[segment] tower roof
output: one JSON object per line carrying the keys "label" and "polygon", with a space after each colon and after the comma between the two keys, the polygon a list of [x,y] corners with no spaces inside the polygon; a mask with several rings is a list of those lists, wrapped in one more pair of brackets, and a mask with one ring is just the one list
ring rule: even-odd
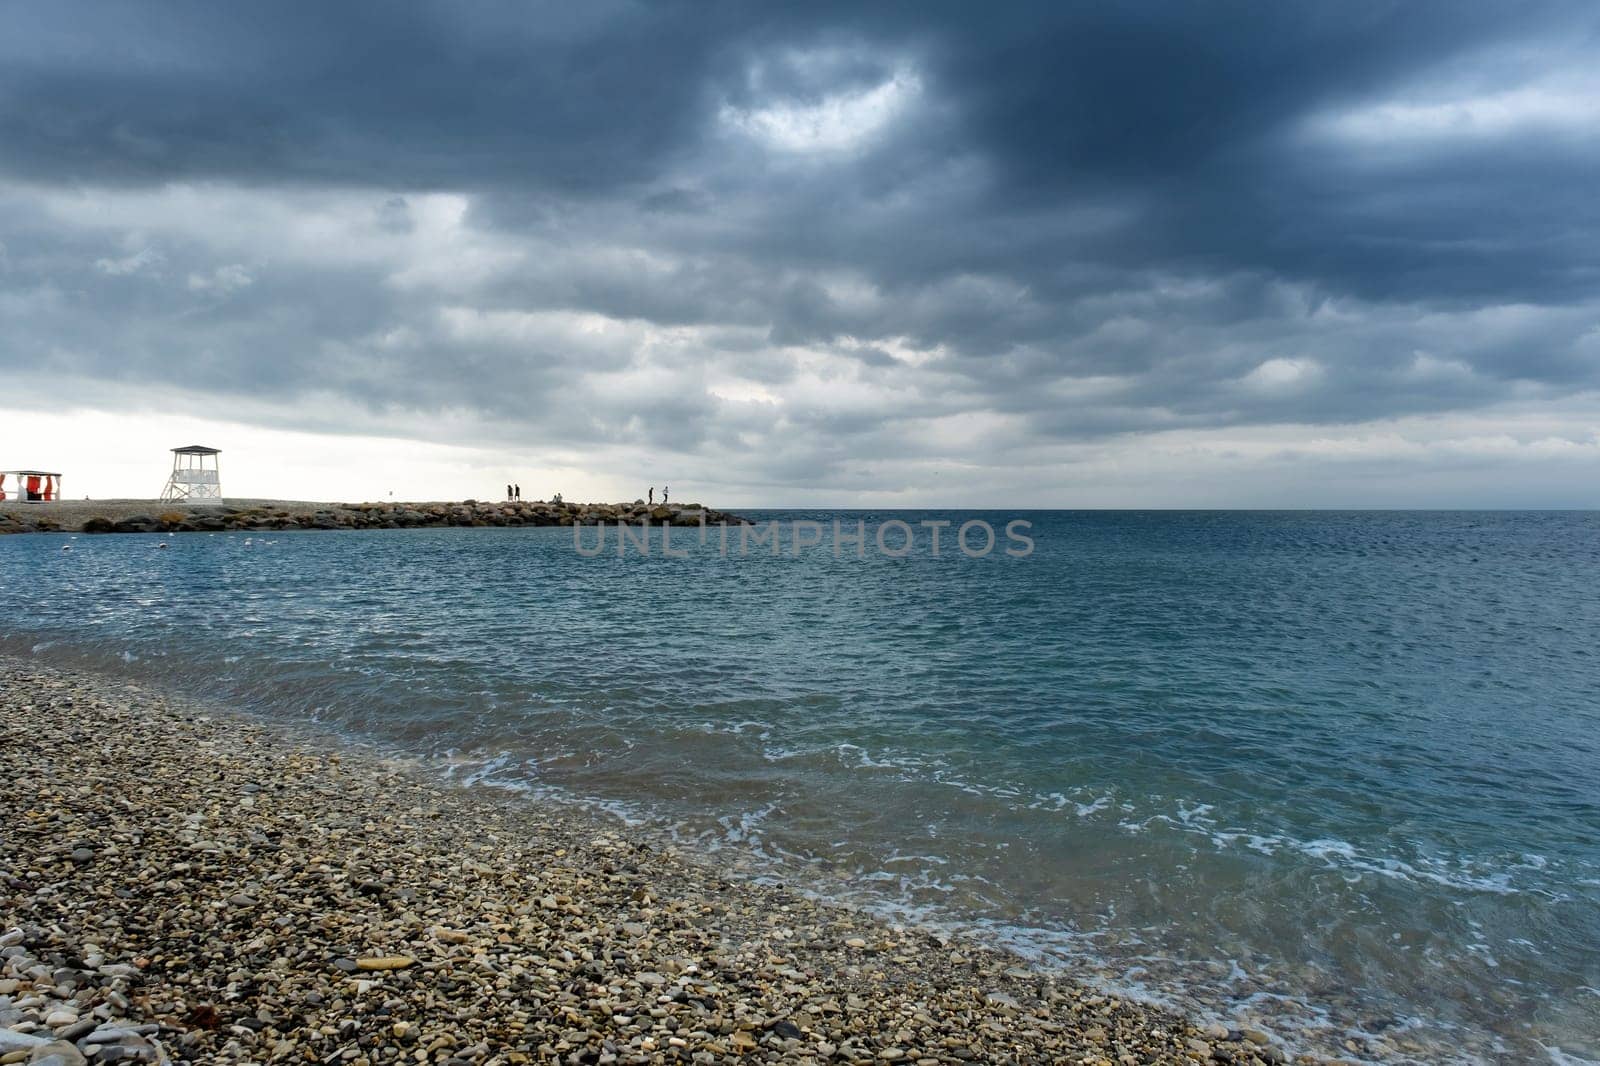
{"label": "tower roof", "polygon": [[195,444],[193,445],[179,447],[171,449],[175,454],[181,454],[214,455],[220,453],[220,449]]}

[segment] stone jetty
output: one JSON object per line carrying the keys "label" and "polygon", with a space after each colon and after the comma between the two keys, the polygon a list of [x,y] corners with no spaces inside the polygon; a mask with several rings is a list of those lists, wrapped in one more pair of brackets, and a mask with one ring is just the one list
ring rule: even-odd
{"label": "stone jetty", "polygon": [[148,501],[66,501],[42,505],[12,505],[0,508],[0,534],[40,532],[123,533],[163,533],[286,530],[406,529],[452,527],[564,526],[622,522],[683,526],[740,522],[739,517],[694,503],[649,506],[642,500],[626,503],[588,503],[533,501],[488,502],[470,500],[458,502],[311,503],[286,501],[239,501],[225,506],[187,507]]}
{"label": "stone jetty", "polygon": [[758,1063],[922,1066],[1283,1062],[1286,1054],[1263,1033],[1202,1024],[1082,985],[976,944],[821,903],[781,886],[750,882],[622,823],[515,795],[448,785],[421,766],[342,745],[336,738],[244,716],[117,679],[0,657],[0,761],[9,769],[0,804],[0,1064],[185,1063],[481,1066]]}

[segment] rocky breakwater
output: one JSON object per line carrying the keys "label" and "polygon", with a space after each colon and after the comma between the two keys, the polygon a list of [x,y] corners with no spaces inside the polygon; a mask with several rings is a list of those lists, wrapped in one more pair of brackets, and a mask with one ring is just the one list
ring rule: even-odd
{"label": "rocky breakwater", "polygon": [[1199,1026],[1164,1011],[1092,990],[977,945],[820,904],[781,887],[733,880],[633,829],[494,792],[445,787],[414,767],[122,683],[0,658],[0,760],[11,769],[0,819],[0,1062],[67,1064],[129,1062],[468,1066],[765,1063],[871,1066],[1231,1064],[1263,1066],[1286,1058],[1263,1034]]}
{"label": "rocky breakwater", "polygon": [[38,532],[129,533],[163,533],[286,530],[401,529],[455,527],[571,526],[617,523],[687,526],[740,522],[739,517],[695,504],[647,505],[643,500],[630,503],[584,503],[536,501],[488,502],[469,500],[460,502],[426,503],[294,504],[172,509],[122,509],[108,513],[95,513],[85,504],[72,504],[70,512],[46,507],[0,512],[0,534]]}

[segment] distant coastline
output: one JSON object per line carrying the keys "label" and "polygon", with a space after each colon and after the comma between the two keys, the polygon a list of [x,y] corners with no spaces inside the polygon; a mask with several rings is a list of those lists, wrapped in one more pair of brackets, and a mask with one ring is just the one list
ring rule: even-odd
{"label": "distant coastline", "polygon": [[44,504],[0,503],[0,534],[45,533],[162,533],[284,530],[331,530],[594,525],[604,521],[692,526],[741,521],[737,516],[707,508],[697,503],[651,505],[642,500],[620,503],[589,503],[538,501],[500,501],[335,503],[254,499],[237,499],[205,507],[152,500],[60,501]]}

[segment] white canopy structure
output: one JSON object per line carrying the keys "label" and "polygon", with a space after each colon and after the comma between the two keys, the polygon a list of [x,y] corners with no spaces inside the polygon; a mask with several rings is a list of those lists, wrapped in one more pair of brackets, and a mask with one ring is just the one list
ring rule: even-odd
{"label": "white canopy structure", "polygon": [[219,449],[198,445],[190,445],[172,449],[174,459],[172,471],[160,498],[164,501],[202,502],[220,504],[222,499],[218,461]]}
{"label": "white canopy structure", "polygon": [[[62,473],[36,470],[0,470],[0,502],[13,497],[17,502],[32,503],[52,502],[61,498]],[[15,477],[15,488],[8,486],[7,477]]]}

